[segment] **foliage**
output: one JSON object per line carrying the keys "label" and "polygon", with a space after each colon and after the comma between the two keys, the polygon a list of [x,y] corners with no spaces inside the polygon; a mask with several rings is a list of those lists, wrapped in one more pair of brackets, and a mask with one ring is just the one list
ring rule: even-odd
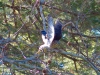
{"label": "foliage", "polygon": [[[5,0],[0,0],[0,63],[1,67],[0,72],[1,74],[8,75],[5,73],[8,73],[14,75],[18,75],[19,73],[27,75],[39,74],[38,75],[45,73],[43,74],[47,75],[97,75],[95,74],[100,75],[100,5],[100,1],[98,0],[45,0],[46,1],[41,3],[40,4],[40,0]],[[54,21],[58,18],[60,19],[63,24],[62,33],[63,31],[63,36],[61,40],[56,44],[50,48],[48,50],[48,48],[42,51],[39,51],[39,46],[43,44],[41,37],[41,30],[43,30],[43,18],[41,15],[42,13],[45,18],[50,14],[52,16]],[[41,11],[40,6],[43,10]],[[45,1],[43,0],[41,0],[41,1]]]}

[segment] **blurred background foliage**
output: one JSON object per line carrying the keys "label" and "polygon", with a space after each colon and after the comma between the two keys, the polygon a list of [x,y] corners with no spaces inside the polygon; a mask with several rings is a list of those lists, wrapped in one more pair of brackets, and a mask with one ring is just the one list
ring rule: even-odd
{"label": "blurred background foliage", "polygon": [[[40,14],[40,0],[0,0],[0,66],[0,74],[5,75],[100,75],[100,1],[98,0],[45,0],[45,3],[42,4],[43,12],[45,19],[49,13],[50,14],[51,14],[54,20],[54,21],[58,18],[60,19],[63,24],[63,28],[62,30],[63,36],[55,48],[51,48],[50,50],[46,50],[42,52],[40,52],[37,56],[38,49],[41,44],[43,44],[41,37],[41,30],[43,30],[43,25],[42,21],[43,21]],[[44,67],[48,67],[48,69],[46,68]]]}

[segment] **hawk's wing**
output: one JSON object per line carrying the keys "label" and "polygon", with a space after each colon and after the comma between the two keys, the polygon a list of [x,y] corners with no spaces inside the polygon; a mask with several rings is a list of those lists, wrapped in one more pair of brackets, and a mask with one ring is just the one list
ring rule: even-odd
{"label": "hawk's wing", "polygon": [[54,24],[53,26],[54,22],[53,24],[53,19],[49,14],[48,17],[48,27],[47,31],[48,41],[48,45],[50,46],[54,38],[55,31],[54,30]]}

